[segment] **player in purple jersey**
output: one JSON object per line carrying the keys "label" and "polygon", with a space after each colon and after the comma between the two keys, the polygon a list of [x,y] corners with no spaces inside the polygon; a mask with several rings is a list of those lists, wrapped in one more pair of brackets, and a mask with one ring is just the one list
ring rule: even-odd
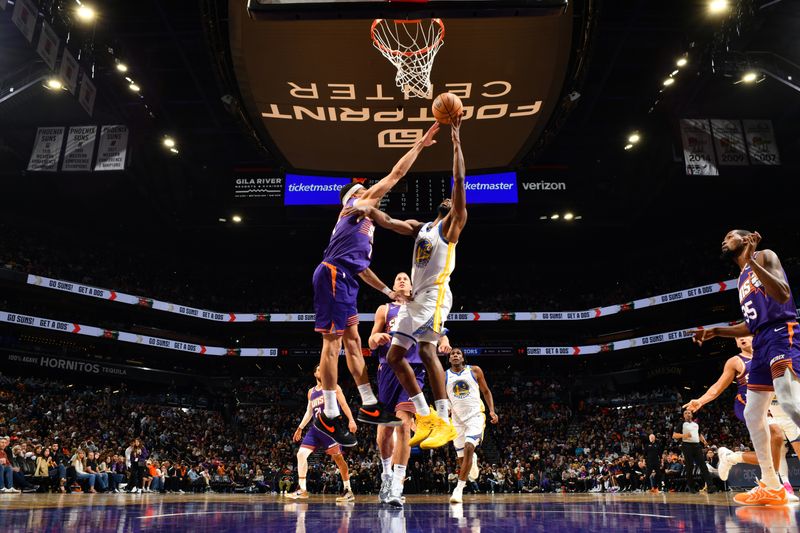
{"label": "player in purple jersey", "polygon": [[315,321],[315,330],[323,335],[323,344],[320,362],[321,378],[325,407],[314,421],[316,427],[344,446],[355,446],[357,437],[350,433],[336,401],[335,388],[338,381],[338,358],[343,342],[348,367],[358,387],[363,402],[358,414],[358,420],[367,423],[400,425],[400,420],[386,414],[372,391],[361,350],[361,341],[358,331],[358,315],[356,304],[359,285],[357,277],[394,300],[398,297],[369,268],[371,260],[374,228],[371,220],[362,216],[355,209],[376,207],[384,196],[408,171],[422,150],[435,143],[434,137],[438,130],[438,124],[434,124],[397,163],[389,174],[371,187],[367,188],[358,183],[351,183],[340,190],[342,209],[322,261],[317,267],[313,276]]}
{"label": "player in purple jersey", "polygon": [[800,366],[800,348],[794,341],[794,333],[797,328],[796,311],[788,280],[777,255],[771,250],[756,251],[761,238],[760,233],[744,230],[730,230],[722,242],[722,255],[731,259],[741,268],[738,282],[739,298],[745,321],[737,325],[698,330],[694,332],[695,340],[700,343],[714,337],[740,337],[753,335],[753,357],[749,374],[748,392],[744,416],[758,459],[762,474],[761,482],[752,491],[737,495],[734,501],[744,505],[782,505],[787,503],[787,494],[774,469],[766,420],[774,392],[780,406],[795,425],[800,426],[800,382],[796,374]]}
{"label": "player in purple jersey", "polygon": [[[288,497],[296,499],[308,499],[306,480],[308,465],[308,458],[316,449],[321,449],[331,456],[338,468],[344,485],[344,494],[336,498],[338,502],[347,502],[355,500],[350,486],[348,466],[342,454],[340,446],[329,436],[321,432],[312,425],[304,437],[302,437],[303,428],[323,409],[323,401],[319,365],[316,365],[314,375],[317,383],[315,387],[309,389],[307,396],[308,400],[306,412],[293,436],[293,442],[301,442],[297,455],[299,489]],[[337,385],[335,393],[339,404],[348,421],[349,431],[355,433],[357,427],[342,391]]]}
{"label": "player in purple jersey", "polygon": [[[397,427],[378,426],[377,441],[383,467],[379,497],[380,503],[388,503],[394,506],[402,507],[402,490],[405,478],[406,469],[410,455],[410,441],[412,422],[416,409],[388,363],[387,356],[396,320],[402,304],[398,301],[378,307],[376,311],[374,325],[368,342],[370,348],[379,360],[379,366],[377,379],[379,400],[389,412],[394,412],[402,421],[402,425]],[[424,385],[425,368],[415,345],[406,353],[406,358],[413,370],[420,388]],[[395,278],[393,288],[395,293],[410,297],[413,288],[408,274],[401,272]],[[451,349],[447,336],[442,336],[437,347],[440,354],[448,354]]]}

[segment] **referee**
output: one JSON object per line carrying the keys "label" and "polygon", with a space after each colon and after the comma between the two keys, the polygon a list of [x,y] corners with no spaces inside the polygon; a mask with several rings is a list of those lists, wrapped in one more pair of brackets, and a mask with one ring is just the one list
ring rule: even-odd
{"label": "referee", "polygon": [[685,462],[685,468],[687,483],[687,487],[692,494],[698,492],[694,485],[694,472],[695,464],[699,468],[702,476],[705,481],[707,488],[709,494],[716,492],[715,488],[706,464],[701,441],[703,446],[707,445],[705,438],[699,434],[699,428],[697,423],[693,421],[693,412],[687,409],[684,413],[684,421],[681,433],[673,432],[673,439],[682,439],[682,451]]}

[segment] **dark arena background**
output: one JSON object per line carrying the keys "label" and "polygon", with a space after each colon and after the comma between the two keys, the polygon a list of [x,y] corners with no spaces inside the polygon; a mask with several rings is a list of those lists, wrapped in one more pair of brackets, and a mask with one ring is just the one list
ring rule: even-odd
{"label": "dark arena background", "polygon": [[[798,531],[800,354],[793,338],[800,290],[800,2],[791,0],[0,0],[0,532],[122,531],[489,532],[489,531]],[[408,454],[402,432],[447,431],[448,406],[436,406],[429,370],[421,402],[438,408],[425,417],[398,410],[409,423],[394,430],[356,420],[355,446],[340,447],[324,433],[329,407],[309,398],[324,336],[314,331],[322,319],[319,284],[311,285],[341,210],[340,190],[353,182],[373,188],[433,125],[433,97],[447,91],[464,103],[460,135],[467,176],[458,176],[449,124],[377,206],[397,220],[434,221],[438,206],[457,189],[466,191],[467,222],[459,238],[447,320],[449,347],[462,350],[470,376],[441,341],[438,360],[446,373],[454,421],[465,396],[480,394],[477,435],[411,449],[405,470],[385,446]],[[383,362],[368,347],[377,313],[389,297],[359,280],[357,327],[351,311],[337,380],[355,419],[400,364]],[[380,279],[376,289],[422,262],[424,247],[381,227],[374,228],[370,268]],[[412,31],[433,28],[404,50],[383,53],[370,36],[375,23]],[[366,398],[350,373],[360,354],[350,335],[359,332],[363,358],[371,385]],[[757,334],[751,361],[734,339],[708,335],[728,330]],[[761,416],[737,417],[749,396],[770,409],[770,434]],[[396,84],[397,66],[415,71],[422,89]],[[747,392],[747,373],[761,362],[767,381]],[[335,362],[337,319],[323,325]],[[459,456],[478,443],[466,482]],[[778,394],[770,408],[770,368]],[[723,245],[743,262],[720,258]],[[772,424],[780,407],[787,423]]]}

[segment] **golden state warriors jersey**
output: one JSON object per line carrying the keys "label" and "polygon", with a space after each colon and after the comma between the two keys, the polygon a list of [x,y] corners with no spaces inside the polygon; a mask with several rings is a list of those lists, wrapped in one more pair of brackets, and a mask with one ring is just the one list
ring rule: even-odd
{"label": "golden state warriors jersey", "polygon": [[411,278],[415,294],[419,294],[428,289],[435,286],[449,292],[449,280],[455,266],[455,243],[450,243],[443,237],[442,221],[435,225],[431,222],[424,225],[419,232],[415,241]]}
{"label": "golden state warriors jersey", "polygon": [[452,417],[456,423],[464,424],[471,418],[479,415],[484,412],[484,405],[480,397],[480,388],[472,372],[470,365],[466,365],[460,373],[456,373],[449,369],[446,372],[446,388],[451,407]]}

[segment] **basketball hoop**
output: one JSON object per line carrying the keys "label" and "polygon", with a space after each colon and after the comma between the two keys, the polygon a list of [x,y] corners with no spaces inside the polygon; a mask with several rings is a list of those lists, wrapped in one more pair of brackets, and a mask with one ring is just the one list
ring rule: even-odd
{"label": "basketball hoop", "polygon": [[371,37],[373,44],[381,53],[398,70],[395,79],[397,85],[407,97],[432,98],[432,87],[430,76],[434,59],[443,43],[445,28],[441,19],[433,18],[431,19],[401,20],[375,19],[371,27]]}

